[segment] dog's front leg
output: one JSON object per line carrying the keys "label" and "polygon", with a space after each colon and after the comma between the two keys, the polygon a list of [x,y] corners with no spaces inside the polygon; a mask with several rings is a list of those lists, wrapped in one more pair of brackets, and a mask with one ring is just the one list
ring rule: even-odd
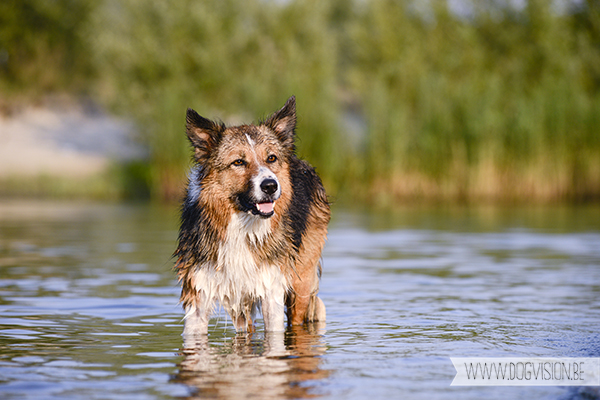
{"label": "dog's front leg", "polygon": [[191,306],[186,309],[186,314],[184,318],[184,329],[183,334],[184,338],[189,338],[195,336],[208,334],[209,311],[206,307],[198,306]]}
{"label": "dog's front leg", "polygon": [[285,329],[284,324],[284,294],[283,290],[277,290],[265,296],[267,297],[262,300],[262,311],[265,327],[265,331],[273,332],[278,331],[282,331]]}

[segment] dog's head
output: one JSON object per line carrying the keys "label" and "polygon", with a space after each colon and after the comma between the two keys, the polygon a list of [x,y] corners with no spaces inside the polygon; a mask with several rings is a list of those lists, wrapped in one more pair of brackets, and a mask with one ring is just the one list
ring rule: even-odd
{"label": "dog's head", "polygon": [[203,118],[190,108],[187,112],[187,135],[195,151],[195,158],[201,173],[191,176],[191,181],[196,178],[197,182],[190,181],[190,185],[197,185],[205,196],[215,196],[221,199],[227,199],[235,209],[265,218],[271,217],[275,211],[275,203],[282,195],[282,191],[289,188],[289,159],[294,153],[294,134],[296,122],[295,99],[292,95],[281,109],[269,117],[266,121],[256,125],[243,125],[231,127]]}

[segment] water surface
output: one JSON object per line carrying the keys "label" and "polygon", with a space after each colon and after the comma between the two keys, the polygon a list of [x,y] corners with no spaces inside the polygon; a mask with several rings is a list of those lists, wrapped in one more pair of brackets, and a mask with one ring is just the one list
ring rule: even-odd
{"label": "water surface", "polygon": [[496,208],[408,208],[389,213],[335,211],[325,252],[321,294],[328,311],[327,325],[291,329],[281,334],[263,334],[260,320],[255,335],[236,335],[224,313],[211,320],[210,337],[183,345],[179,292],[170,256],[176,244],[178,214],[176,207],[4,201],[0,205],[0,397],[4,399],[57,399],[292,398],[359,399],[420,398],[425,399],[598,398],[598,388],[522,387],[449,387],[455,372],[449,357],[496,357],[511,356],[600,357],[600,207]]}

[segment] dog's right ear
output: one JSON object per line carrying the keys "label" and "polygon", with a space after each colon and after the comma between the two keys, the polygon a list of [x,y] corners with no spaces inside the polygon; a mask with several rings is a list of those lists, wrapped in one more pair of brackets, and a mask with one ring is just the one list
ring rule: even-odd
{"label": "dog's right ear", "polygon": [[225,127],[223,123],[218,124],[199,115],[197,112],[190,108],[188,108],[186,116],[186,133],[195,151],[195,157],[196,161],[201,162],[207,159],[211,151],[215,149],[220,140],[225,129]]}

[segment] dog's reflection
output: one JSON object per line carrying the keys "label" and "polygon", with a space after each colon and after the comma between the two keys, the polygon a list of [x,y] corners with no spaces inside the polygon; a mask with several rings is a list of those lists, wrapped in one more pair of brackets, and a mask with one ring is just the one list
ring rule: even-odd
{"label": "dog's reflection", "polygon": [[194,395],[190,398],[201,398],[236,399],[253,397],[265,399],[308,398],[318,397],[318,393],[313,390],[316,383],[330,374],[329,370],[321,369],[321,356],[327,351],[323,341],[324,325],[314,324],[309,327],[291,327],[285,332],[268,332],[263,335],[253,334],[239,334],[235,337],[224,342],[216,342],[203,335],[192,337],[184,337],[183,360],[180,365],[175,381],[191,386],[194,390]]}

